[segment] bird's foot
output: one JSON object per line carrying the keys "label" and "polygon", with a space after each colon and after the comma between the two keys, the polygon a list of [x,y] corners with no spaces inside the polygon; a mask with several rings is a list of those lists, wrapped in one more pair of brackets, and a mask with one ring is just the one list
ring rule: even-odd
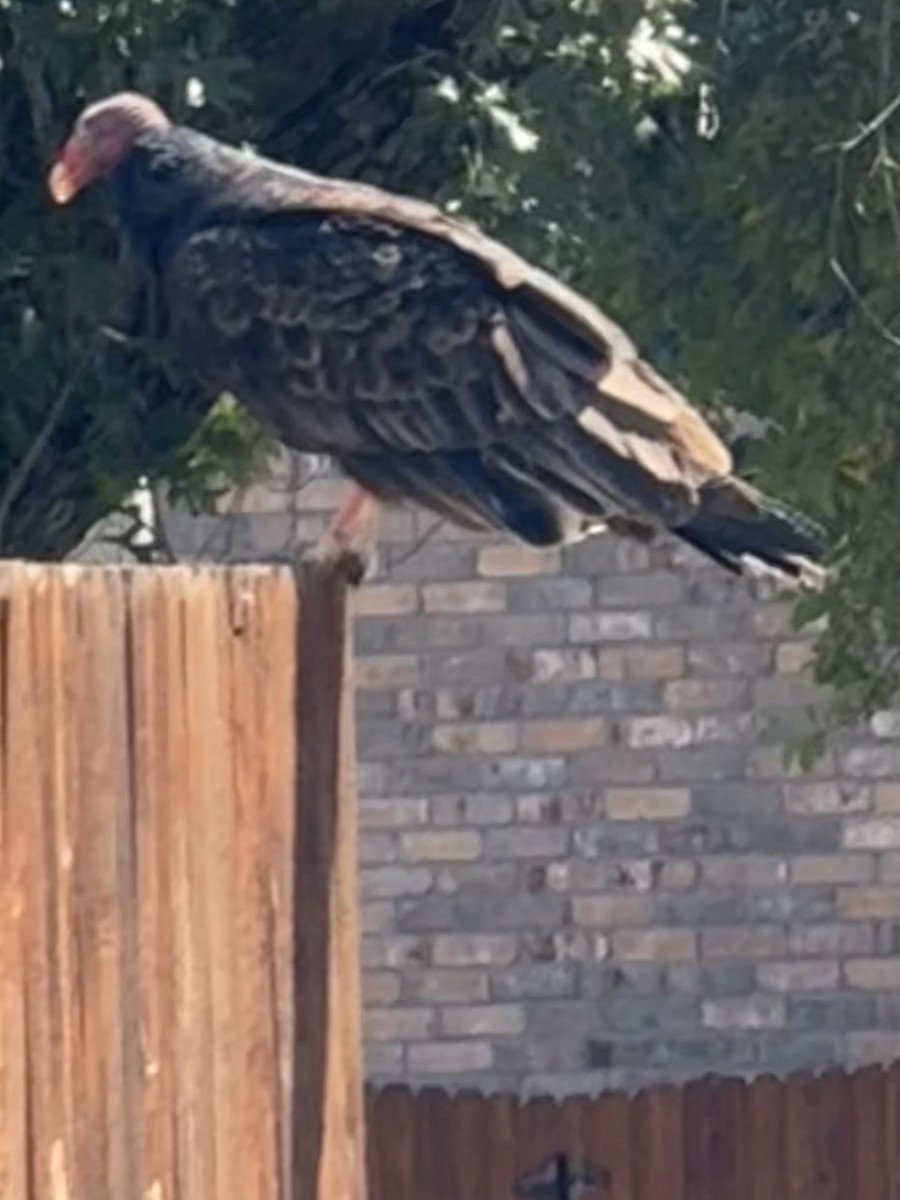
{"label": "bird's foot", "polygon": [[355,488],[335,515],[318,542],[305,556],[307,561],[320,565],[341,563],[350,583],[356,587],[373,574],[376,562],[378,518],[378,505],[374,497],[361,489]]}

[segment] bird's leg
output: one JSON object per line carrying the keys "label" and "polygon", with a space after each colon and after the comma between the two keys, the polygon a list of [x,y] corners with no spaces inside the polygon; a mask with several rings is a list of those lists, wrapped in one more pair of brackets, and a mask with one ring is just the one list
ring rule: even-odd
{"label": "bird's leg", "polygon": [[342,558],[356,560],[353,582],[358,584],[370,572],[375,560],[378,526],[378,502],[371,494],[354,485],[350,494],[332,518],[310,556],[318,562],[335,561]]}

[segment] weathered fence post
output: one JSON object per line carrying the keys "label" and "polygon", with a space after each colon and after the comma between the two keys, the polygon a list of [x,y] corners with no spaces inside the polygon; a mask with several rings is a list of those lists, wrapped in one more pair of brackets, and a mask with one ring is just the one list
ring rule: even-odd
{"label": "weathered fence post", "polygon": [[358,562],[349,555],[331,560],[304,563],[297,571],[299,584],[296,751],[298,757],[294,822],[294,935],[295,1013],[291,1147],[293,1200],[365,1200],[365,1159],[357,863],[357,820],[353,702],[349,613],[351,580],[358,576]]}

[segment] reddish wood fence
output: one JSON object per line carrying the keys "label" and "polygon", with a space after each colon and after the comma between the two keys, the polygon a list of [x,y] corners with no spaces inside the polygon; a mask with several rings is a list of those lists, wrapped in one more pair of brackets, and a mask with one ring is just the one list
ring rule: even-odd
{"label": "reddish wood fence", "polygon": [[900,1063],[890,1069],[868,1068],[851,1075],[838,1072],[778,1081],[767,1076],[752,1082],[707,1079],[682,1088],[660,1087],[630,1097],[615,1092],[594,1098],[521,1102],[511,1098],[389,1088],[368,1098],[370,1200],[898,1200],[900,1196]]}

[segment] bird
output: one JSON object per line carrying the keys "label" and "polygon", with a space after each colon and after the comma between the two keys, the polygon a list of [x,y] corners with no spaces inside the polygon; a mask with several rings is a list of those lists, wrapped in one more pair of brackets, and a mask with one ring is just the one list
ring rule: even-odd
{"label": "bird", "polygon": [[666,531],[736,575],[769,571],[800,587],[822,586],[826,543],[819,525],[736,474],[730,449],[707,415],[647,363],[626,333],[592,301],[467,221],[423,200],[282,164],[174,122],[153,99],[135,92],[119,92],[86,105],[49,167],[48,189],[56,205],[66,205],[92,186],[111,190],[121,231],[146,283],[143,304],[153,313],[154,329],[180,368],[211,395],[231,394],[289,449],[330,457],[356,485],[319,544],[325,554],[374,545],[380,506],[413,501],[462,528],[501,534],[536,548],[566,545],[604,532],[647,540]]}

